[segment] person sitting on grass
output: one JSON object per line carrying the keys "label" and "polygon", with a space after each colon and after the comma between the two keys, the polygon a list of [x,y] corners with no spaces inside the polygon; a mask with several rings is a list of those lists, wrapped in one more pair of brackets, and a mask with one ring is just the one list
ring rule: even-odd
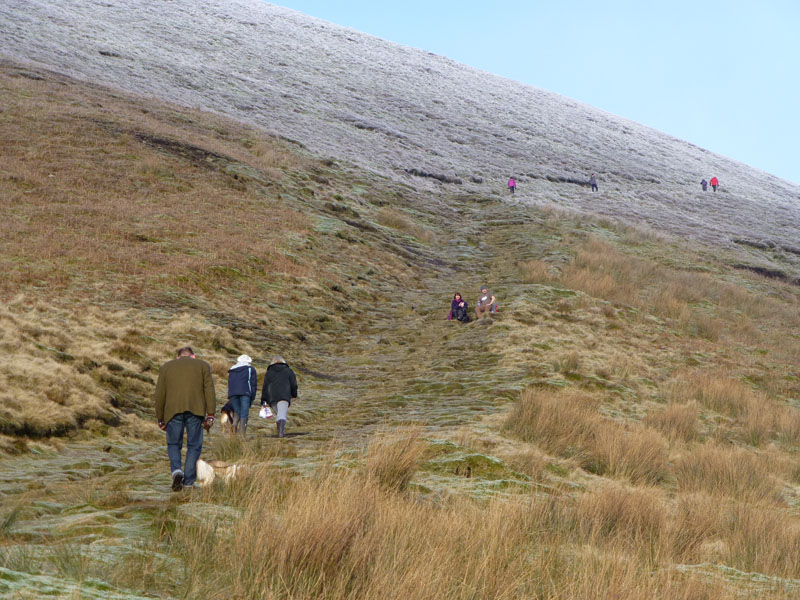
{"label": "person sitting on grass", "polygon": [[451,303],[451,310],[448,316],[448,320],[456,319],[457,320],[464,323],[468,323],[470,319],[468,312],[468,306],[467,302],[463,300],[460,293],[455,293],[455,294]]}
{"label": "person sitting on grass", "polygon": [[497,309],[496,297],[488,291],[487,285],[481,286],[481,294],[477,302],[476,308],[476,312],[478,319],[485,318],[491,313],[495,313]]}

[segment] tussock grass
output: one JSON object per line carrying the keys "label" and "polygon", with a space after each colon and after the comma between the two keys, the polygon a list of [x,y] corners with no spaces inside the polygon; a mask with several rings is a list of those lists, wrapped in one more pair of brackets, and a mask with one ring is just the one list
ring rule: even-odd
{"label": "tussock grass", "polygon": [[[142,594],[200,598],[717,598],[734,596],[792,597],[763,575],[797,578],[797,511],[784,504],[798,480],[799,420],[793,367],[800,345],[788,332],[798,326],[796,289],[734,273],[654,237],[588,218],[422,195],[412,204],[370,177],[368,183],[289,150],[285,144],[211,116],[98,95],[69,86],[33,100],[8,102],[10,119],[0,124],[10,149],[0,175],[0,200],[10,216],[0,225],[0,266],[10,273],[0,309],[0,423],[16,438],[0,437],[0,447],[22,451],[47,443],[24,438],[61,433],[76,440],[50,441],[52,451],[114,448],[122,437],[128,457],[114,457],[115,471],[55,487],[37,480],[24,495],[27,510],[0,529],[8,546],[31,534],[22,532],[35,510],[91,511],[94,544],[83,546],[85,528],[53,532],[49,552],[61,542],[60,572],[79,578],[96,576]],[[243,351],[257,358],[278,349],[303,368],[302,435],[279,442],[254,436],[247,442],[214,431],[206,446],[207,457],[248,465],[240,478],[166,499],[152,482],[130,481],[128,470],[115,468],[147,442],[164,446],[148,400],[160,364],[190,342],[211,365],[221,398],[229,365]],[[431,419],[425,433],[451,424],[461,445],[473,447],[531,476],[530,487],[465,475],[429,471],[414,485],[416,469],[427,450],[420,431],[386,427],[364,447],[377,413],[406,404]],[[447,266],[457,261],[490,271],[506,297],[509,319],[478,332],[470,327],[444,331],[433,322],[430,307],[412,313],[407,302],[425,292],[425,286],[461,289],[480,282]],[[569,389],[537,387],[524,393],[500,432],[499,401],[469,398],[536,382],[571,386]],[[28,545],[0,551],[0,563],[56,573],[56,567],[26,553]],[[468,368],[444,353],[487,342],[492,363]],[[320,445],[348,418],[340,453],[324,459]],[[762,573],[749,580],[720,570],[721,579],[707,580],[715,564]],[[143,464],[145,476],[164,478],[164,465]],[[101,98],[109,113],[100,121],[90,103]],[[40,85],[18,77],[11,93]],[[343,411],[329,409],[345,396],[352,402]],[[528,321],[514,319],[518,307],[529,311]],[[668,403],[644,416],[657,399]]]}
{"label": "tussock grass", "polygon": [[271,440],[260,435],[249,427],[248,438],[244,439],[241,435],[231,433],[222,434],[220,429],[214,433],[213,446],[213,458],[227,463],[256,464],[268,461],[280,453],[280,445],[276,444]]}
{"label": "tussock grass", "polygon": [[791,406],[777,402],[767,394],[736,378],[728,371],[715,372],[691,371],[678,373],[677,375],[663,386],[661,395],[672,402],[695,401],[708,409],[735,419],[739,437],[748,444],[759,446],[771,440],[782,440],[790,445],[796,445],[800,431],[800,411]]}
{"label": "tussock grass", "polygon": [[599,420],[598,416],[584,396],[577,392],[534,388],[523,392],[518,403],[514,406],[505,423],[505,430],[528,442],[535,442],[550,451],[562,455],[570,455],[588,443]]}
{"label": "tussock grass", "polygon": [[406,429],[408,430],[384,431],[373,437],[367,449],[366,458],[367,479],[375,482],[379,485],[394,490],[403,490],[407,487],[426,451],[426,447],[421,438],[421,430],[417,429]]}
{"label": "tussock grass", "polygon": [[753,505],[727,500],[703,493],[693,493],[679,496],[674,511],[674,520],[671,526],[670,543],[675,560],[683,562],[719,562],[745,571],[764,573],[781,577],[796,578],[799,570],[798,552],[800,552],[800,519],[789,511],[768,505]]}
{"label": "tussock grass", "polygon": [[553,367],[555,371],[567,374],[573,374],[578,372],[581,364],[580,355],[577,351],[573,351],[568,354],[553,362]]}
{"label": "tussock grass", "polygon": [[778,484],[765,467],[765,463],[756,456],[742,449],[704,444],[693,448],[675,461],[675,474],[679,490],[685,491],[704,491],[711,494],[727,496],[753,502],[780,502]]}
{"label": "tussock grass", "polygon": [[627,428],[600,415],[591,399],[584,394],[568,391],[534,388],[522,393],[520,400],[508,417],[505,424],[506,430],[526,441],[535,442],[547,450],[561,456],[576,459],[583,468],[599,474],[610,474],[634,481],[657,482],[668,476],[667,450],[665,441],[656,431],[637,427]]}
{"label": "tussock grass", "polygon": [[797,577],[800,560],[800,519],[785,510],[770,510],[737,502],[724,513],[722,524],[729,547],[729,561],[746,571],[767,573],[784,577]]}
{"label": "tussock grass", "polygon": [[594,467],[597,473],[606,473],[625,478],[632,482],[657,483],[667,479],[670,471],[668,461],[667,446],[663,437],[656,431],[640,427],[624,428],[616,424],[603,423],[596,431],[589,447],[589,467]]}
{"label": "tussock grass", "polygon": [[668,538],[669,511],[664,492],[653,488],[626,488],[615,484],[606,486],[595,492],[582,495],[577,502],[576,512],[582,534],[595,544],[609,544],[609,538],[613,538],[615,544],[652,553],[646,559],[656,561],[656,555],[665,552],[663,546]]}
{"label": "tussock grass", "polygon": [[714,373],[709,373],[698,371],[690,371],[680,373],[664,386],[663,394],[665,398],[671,401],[676,401],[696,400],[702,405],[719,413],[735,417],[743,416],[746,412],[750,403],[757,400],[751,387],[733,377],[730,372]]}
{"label": "tussock grass", "polygon": [[[217,520],[180,520],[173,536],[173,547],[185,561],[190,580],[181,587],[197,597],[338,598],[441,598],[446,599],[539,597],[575,599],[604,596],[619,598],[710,598],[720,591],[718,585],[691,579],[678,582],[665,570],[655,571],[667,525],[661,495],[655,491],[613,488],[583,497],[577,504],[565,499],[521,498],[480,502],[457,496],[446,502],[425,502],[352,472],[326,468],[309,478],[292,478],[277,485],[266,471],[254,478],[251,498],[241,498],[241,517],[223,528]],[[200,568],[209,554],[221,563],[216,571]]]}
{"label": "tussock grass", "polygon": [[649,412],[643,422],[647,425],[659,430],[670,440],[687,442],[696,439],[699,434],[699,411],[697,405],[692,403],[686,404],[671,403],[662,409]]}
{"label": "tussock grass", "polygon": [[557,278],[557,274],[553,266],[542,260],[538,259],[532,259],[518,264],[520,270],[521,280],[526,283],[534,283],[538,284],[554,282]]}
{"label": "tussock grass", "polygon": [[383,207],[378,212],[375,217],[378,223],[385,226],[410,235],[427,244],[435,243],[439,240],[434,232],[412,221],[402,213],[393,208],[387,207]]}
{"label": "tussock grass", "polygon": [[615,304],[634,307],[644,312],[667,319],[680,330],[702,339],[716,341],[724,336],[750,343],[764,343],[764,336],[752,322],[769,322],[774,329],[782,328],[786,322],[800,324],[797,314],[792,305],[798,303],[796,294],[787,295],[791,303],[755,294],[743,287],[721,281],[704,272],[678,270],[648,258],[642,258],[624,253],[608,242],[591,236],[577,250],[573,258],[559,270],[538,258],[522,262],[518,266],[522,280],[529,283],[541,283],[568,287]]}

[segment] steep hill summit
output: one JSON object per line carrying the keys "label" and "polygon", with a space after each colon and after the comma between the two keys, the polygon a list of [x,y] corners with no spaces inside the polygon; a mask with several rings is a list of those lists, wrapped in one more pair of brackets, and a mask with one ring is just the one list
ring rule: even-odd
{"label": "steep hill summit", "polygon": [[[204,3],[75,0],[53,3],[12,0],[0,6],[0,48],[8,58],[35,63],[75,77],[226,115],[297,141],[319,154],[345,158],[369,169],[403,179],[422,189],[435,189],[444,181],[471,191],[501,190],[506,177],[513,173],[521,182],[517,200],[532,203],[550,203],[649,224],[658,229],[719,244],[766,250],[763,260],[799,263],[796,233],[800,225],[800,187],[648,128],[560,96],[459,64],[441,56],[388,42],[257,0],[210,0]],[[701,193],[699,180],[717,175],[722,185],[719,193]],[[600,175],[600,193],[592,195],[584,185],[592,171]]]}

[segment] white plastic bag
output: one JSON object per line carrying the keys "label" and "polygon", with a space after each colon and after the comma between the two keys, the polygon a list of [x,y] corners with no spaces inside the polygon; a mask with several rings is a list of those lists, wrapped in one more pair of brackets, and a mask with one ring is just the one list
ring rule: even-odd
{"label": "white plastic bag", "polygon": [[259,415],[261,418],[268,419],[273,417],[273,414],[269,406],[262,406],[262,407],[259,412]]}

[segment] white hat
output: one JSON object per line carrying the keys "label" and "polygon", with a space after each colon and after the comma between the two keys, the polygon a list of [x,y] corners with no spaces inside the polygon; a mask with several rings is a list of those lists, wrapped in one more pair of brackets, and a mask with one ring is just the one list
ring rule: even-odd
{"label": "white hat", "polygon": [[248,364],[252,362],[252,358],[245,354],[238,356],[237,363],[246,363]]}

